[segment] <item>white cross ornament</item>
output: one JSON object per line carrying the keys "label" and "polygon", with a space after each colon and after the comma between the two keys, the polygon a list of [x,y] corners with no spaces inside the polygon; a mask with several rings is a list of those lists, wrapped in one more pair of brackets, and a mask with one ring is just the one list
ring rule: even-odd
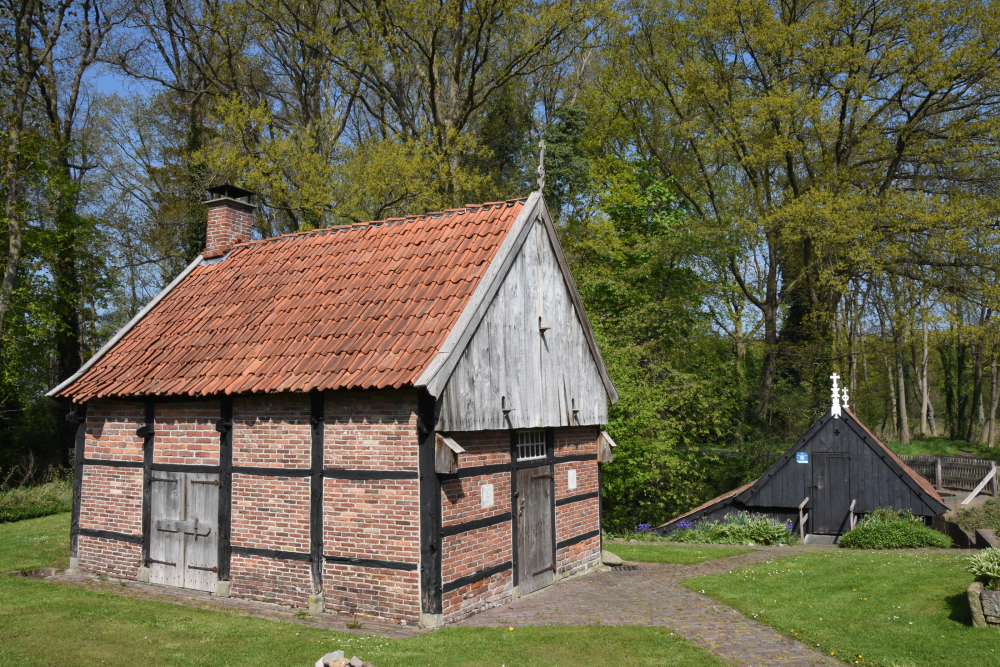
{"label": "white cross ornament", "polygon": [[848,387],[842,387],[841,404],[844,409],[849,409],[848,401],[849,401],[848,391]]}
{"label": "white cross ornament", "polygon": [[841,415],[840,392],[837,382],[840,378],[839,374],[835,373],[830,376],[830,378],[833,382],[832,391],[832,404],[831,411],[834,418],[838,420]]}

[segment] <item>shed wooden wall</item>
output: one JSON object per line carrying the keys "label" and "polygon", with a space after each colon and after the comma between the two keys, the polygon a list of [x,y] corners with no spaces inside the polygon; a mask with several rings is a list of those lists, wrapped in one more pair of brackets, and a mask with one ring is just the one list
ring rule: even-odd
{"label": "shed wooden wall", "polygon": [[[576,312],[544,222],[534,223],[481,323],[465,349],[440,397],[441,407],[438,429],[444,431],[464,431],[607,424],[608,398],[596,361],[591,353],[582,323]],[[514,408],[505,419],[502,407]],[[548,330],[540,333],[538,318]]]}
{"label": "shed wooden wall", "polygon": [[[765,481],[753,494],[741,499],[748,508],[795,508],[807,497],[811,498],[807,508],[813,507],[813,463],[817,452],[847,453],[849,457],[850,499],[857,499],[855,513],[868,513],[879,507],[892,507],[898,509],[910,509],[915,515],[935,516],[938,512],[922,499],[888,462],[889,456],[876,443],[870,442],[863,430],[849,415],[835,420],[828,414],[812,434],[808,434],[780,458],[764,476]],[[799,451],[809,453],[809,463],[797,463],[794,454]]]}

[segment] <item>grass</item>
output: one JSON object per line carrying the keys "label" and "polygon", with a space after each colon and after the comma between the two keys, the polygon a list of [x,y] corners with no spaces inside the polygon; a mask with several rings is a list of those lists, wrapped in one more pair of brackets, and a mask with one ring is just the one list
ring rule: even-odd
{"label": "grass", "polygon": [[987,458],[996,459],[1000,458],[1000,452],[995,448],[991,449],[983,445],[968,442],[963,440],[955,441],[943,437],[914,439],[908,444],[904,446],[897,441],[886,443],[891,450],[898,455],[913,456],[950,456],[971,455],[978,458]]}
{"label": "grass", "polygon": [[71,509],[72,497],[72,485],[70,481],[63,480],[32,486],[24,486],[0,491],[0,524],[66,512]]}
{"label": "grass", "polygon": [[672,543],[662,544],[615,544],[605,542],[604,548],[627,561],[678,564],[692,564],[748,553],[751,549],[732,547],[704,547]]}
{"label": "grass", "polygon": [[828,551],[783,558],[742,570],[684,581],[686,586],[704,593],[787,635],[834,656],[848,664],[866,667],[970,667],[1000,664],[1000,646],[996,629],[971,628],[965,590],[974,577],[964,570],[966,558],[952,552],[915,550],[902,552],[862,552]]}
{"label": "grass", "polygon": [[[646,667],[724,667],[724,662],[663,628],[619,627],[475,628],[450,628],[401,641],[325,631],[288,623],[240,616],[207,610],[139,600],[27,578],[0,577],[0,627],[4,627],[0,653],[0,665],[15,667],[55,664],[130,666],[135,664],[237,666],[312,665],[322,654],[339,649],[371,661],[379,667],[421,667],[580,666],[608,664],[608,660]],[[67,554],[69,517],[65,514],[0,526],[0,571],[46,566]]]}

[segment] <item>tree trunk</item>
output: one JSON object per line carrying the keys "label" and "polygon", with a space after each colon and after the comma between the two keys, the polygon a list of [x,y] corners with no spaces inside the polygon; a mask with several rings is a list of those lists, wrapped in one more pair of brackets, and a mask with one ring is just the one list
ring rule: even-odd
{"label": "tree trunk", "polygon": [[991,392],[990,409],[988,419],[988,427],[986,440],[988,447],[993,448],[996,435],[996,415],[1000,393],[997,386],[998,380],[998,362],[997,357],[998,347],[995,343],[992,348],[991,363]]}
{"label": "tree trunk", "polygon": [[922,342],[922,356],[919,377],[921,396],[921,411],[920,432],[922,437],[927,437],[929,433],[928,428],[928,418],[930,401],[929,396],[928,371],[928,358],[929,354],[928,345],[929,335],[926,314],[924,314],[922,326],[923,331]]}
{"label": "tree trunk", "polygon": [[977,426],[979,425],[982,414],[982,376],[981,351],[981,342],[975,341],[970,346],[973,369],[973,389],[972,400],[970,406],[968,423],[965,434],[965,438],[967,442],[974,442],[978,440]]}
{"label": "tree trunk", "polygon": [[900,341],[896,348],[896,359],[897,391],[898,415],[897,430],[899,435],[900,443],[904,445],[909,444],[910,440],[906,402],[906,390],[904,372],[904,365],[902,347],[902,341]]}

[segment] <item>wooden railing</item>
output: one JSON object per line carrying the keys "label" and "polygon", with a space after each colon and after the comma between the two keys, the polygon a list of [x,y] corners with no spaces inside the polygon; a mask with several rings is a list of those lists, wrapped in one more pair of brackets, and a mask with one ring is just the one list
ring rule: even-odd
{"label": "wooden railing", "polygon": [[799,517],[800,538],[804,543],[805,537],[805,526],[809,516],[807,512],[804,512],[804,508],[809,501],[809,497],[807,497],[798,505]]}
{"label": "wooden railing", "polygon": [[[916,472],[934,484],[937,489],[948,488],[972,491],[989,472],[996,463],[994,460],[965,457],[905,456],[899,456],[905,463]],[[990,491],[993,496],[997,496],[997,484],[995,480],[990,483]]]}

